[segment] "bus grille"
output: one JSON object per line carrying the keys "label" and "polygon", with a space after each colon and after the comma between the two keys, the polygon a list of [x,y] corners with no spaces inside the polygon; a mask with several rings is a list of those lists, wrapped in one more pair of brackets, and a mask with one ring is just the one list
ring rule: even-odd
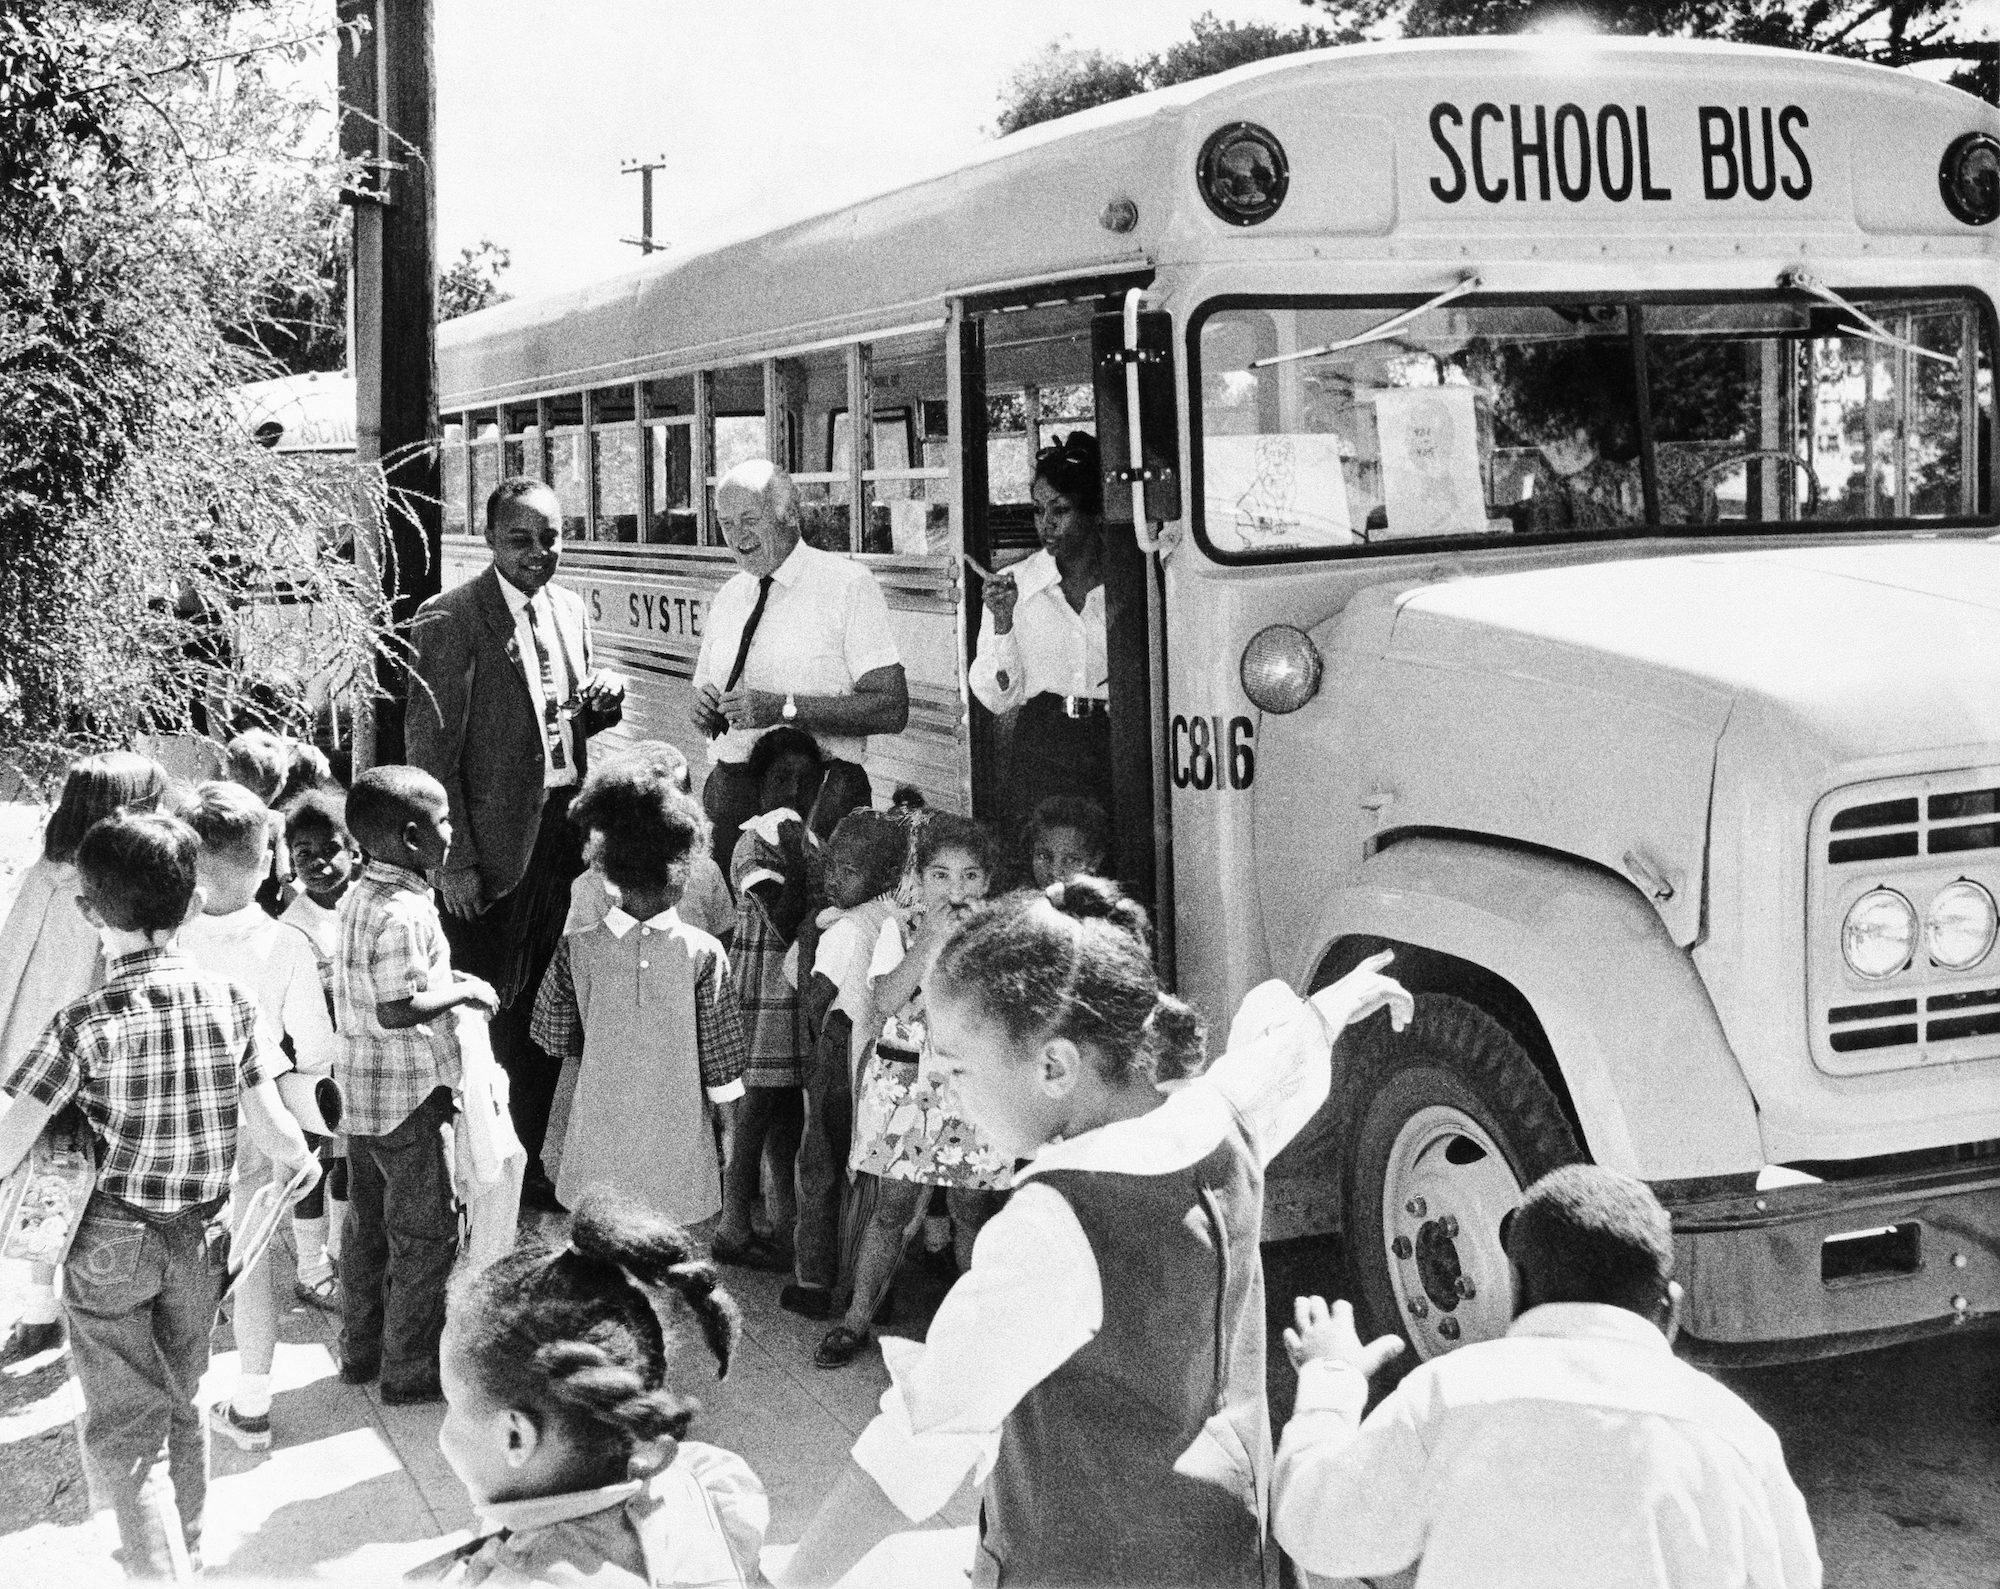
{"label": "bus grille", "polygon": [[1921,917],[1939,888],[1962,877],[1980,883],[2000,899],[2000,767],[1889,780],[1842,790],[1822,801],[1813,822],[1808,929],[1809,1006],[1814,1014],[1814,1057],[1820,1069],[1836,1074],[1855,1074],[2000,1057],[2000,945],[1969,970],[1955,973],[1932,963],[1919,941],[1909,966],[1894,976],[1871,982],[1854,976],[1840,955],[1840,931],[1847,910],[1863,893],[1882,886],[1903,893]]}

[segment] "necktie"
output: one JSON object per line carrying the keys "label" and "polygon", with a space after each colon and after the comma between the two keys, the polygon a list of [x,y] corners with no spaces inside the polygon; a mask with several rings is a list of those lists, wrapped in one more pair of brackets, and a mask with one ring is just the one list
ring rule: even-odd
{"label": "necktie", "polygon": [[733,665],[724,688],[725,692],[734,689],[742,677],[753,640],[763,616],[773,580],[772,576],[766,575],[759,580],[757,597],[742,632]]}
{"label": "necktie", "polygon": [[542,634],[535,601],[532,597],[524,607],[539,669],[545,730],[552,766],[558,770],[566,768],[566,747],[552,657]]}

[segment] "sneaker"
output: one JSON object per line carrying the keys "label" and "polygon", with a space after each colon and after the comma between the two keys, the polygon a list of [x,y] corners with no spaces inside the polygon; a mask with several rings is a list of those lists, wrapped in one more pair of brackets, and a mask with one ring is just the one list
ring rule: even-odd
{"label": "sneaker", "polygon": [[249,1416],[238,1412],[230,1400],[215,1403],[209,1410],[208,1421],[211,1429],[231,1441],[240,1449],[246,1451],[262,1451],[270,1449],[273,1440],[270,1415]]}
{"label": "sneaker", "polygon": [[63,1346],[65,1329],[59,1320],[45,1323],[18,1322],[9,1333],[4,1343],[0,1345],[0,1366],[10,1365]]}

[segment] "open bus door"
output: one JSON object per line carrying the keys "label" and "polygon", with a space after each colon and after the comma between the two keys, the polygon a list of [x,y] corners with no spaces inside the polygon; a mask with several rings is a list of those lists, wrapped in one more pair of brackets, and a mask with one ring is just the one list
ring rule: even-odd
{"label": "open bus door", "polygon": [[[1131,527],[1131,490],[1126,478],[1125,365],[1117,359],[1100,362],[1097,340],[1106,336],[1122,348],[1122,332],[1100,329],[1099,320],[1122,322],[1125,290],[1144,282],[1127,277],[1114,282],[1060,283],[999,299],[966,301],[959,322],[962,409],[965,417],[965,548],[980,565],[1004,571],[1038,549],[1030,489],[1038,450],[1079,428],[1098,436],[1106,474],[1104,575],[1113,769],[1111,800],[1117,849],[1111,867],[1121,884],[1153,910],[1159,926],[1163,967],[1171,967],[1170,914],[1160,893],[1167,807],[1156,791],[1153,761],[1154,721],[1164,655],[1157,565]],[[1009,809],[1003,784],[1016,713],[993,715],[975,701],[972,705],[971,762],[974,814],[988,821],[1003,820]],[[983,609],[980,581],[968,571],[963,640],[968,661],[976,651]],[[1171,366],[1165,363],[1167,421],[1158,442],[1173,449]],[[1149,326],[1148,333],[1164,352],[1167,332]]]}

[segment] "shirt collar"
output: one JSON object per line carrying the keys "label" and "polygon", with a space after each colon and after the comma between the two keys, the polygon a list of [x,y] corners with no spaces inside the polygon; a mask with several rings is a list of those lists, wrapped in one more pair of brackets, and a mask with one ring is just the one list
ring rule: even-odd
{"label": "shirt collar", "polygon": [[155,960],[164,957],[179,958],[176,945],[172,940],[163,944],[146,943],[132,948],[119,948],[117,952],[108,954],[107,980],[144,970]]}
{"label": "shirt collar", "polygon": [[642,923],[619,906],[614,905],[609,908],[603,923],[613,936],[622,940],[636,926],[644,926],[657,931],[666,931],[679,924],[677,910],[674,906],[656,914]]}
{"label": "shirt collar", "polygon": [[500,1502],[489,1502],[479,1512],[480,1525],[488,1531],[504,1529],[516,1534],[545,1528],[620,1506],[638,1495],[647,1485],[644,1479],[632,1479],[598,1489]]}
{"label": "shirt collar", "polygon": [[1052,554],[1045,550],[1039,550],[1010,569],[1014,577],[1018,599],[1026,599],[1060,582],[1060,572]]}
{"label": "shirt collar", "polygon": [[534,600],[533,596],[520,590],[503,576],[496,575],[503,598],[510,614],[516,617]]}
{"label": "shirt collar", "polygon": [[1521,1314],[1506,1331],[1509,1337],[1615,1340],[1671,1354],[1671,1345],[1654,1323],[1627,1309],[1607,1304],[1564,1302],[1539,1305]]}
{"label": "shirt collar", "polygon": [[802,536],[791,552],[773,572],[771,576],[776,583],[790,590],[804,574],[810,548]]}
{"label": "shirt collar", "polygon": [[183,933],[192,931],[196,936],[217,939],[237,937],[273,919],[253,900],[250,904],[232,912],[200,915],[184,925]]}
{"label": "shirt collar", "polygon": [[364,865],[361,877],[387,889],[417,892],[429,897],[431,893],[430,885],[421,874],[411,869],[371,858]]}

